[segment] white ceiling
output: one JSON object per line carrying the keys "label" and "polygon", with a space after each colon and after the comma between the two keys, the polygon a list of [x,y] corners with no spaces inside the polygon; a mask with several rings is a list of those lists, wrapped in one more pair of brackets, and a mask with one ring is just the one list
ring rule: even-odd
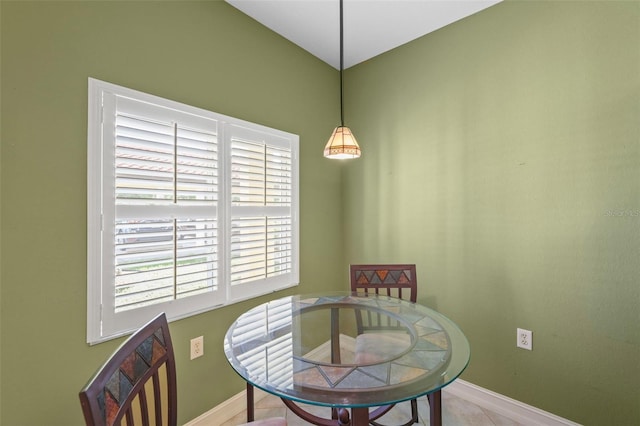
{"label": "white ceiling", "polygon": [[[343,12],[344,24],[344,69],[352,66],[406,43],[500,2],[501,0],[344,0]],[[287,39],[339,70],[339,0],[225,0],[230,4]]]}

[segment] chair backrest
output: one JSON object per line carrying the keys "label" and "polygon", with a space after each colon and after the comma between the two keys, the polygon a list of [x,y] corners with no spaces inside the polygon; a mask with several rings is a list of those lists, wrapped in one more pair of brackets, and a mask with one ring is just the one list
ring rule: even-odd
{"label": "chair backrest", "polygon": [[[417,299],[417,291],[416,268],[415,264],[369,264],[365,265],[350,265],[350,280],[352,293],[367,294],[374,293],[407,300],[414,303]],[[356,310],[356,323],[358,335],[366,333],[383,331],[388,332],[394,331],[405,332],[404,326],[398,321],[388,316],[368,310]]]}
{"label": "chair backrest", "polygon": [[402,299],[407,299],[415,303],[417,300],[417,289],[416,268],[416,264],[367,264],[365,265],[350,265],[350,275],[351,291],[366,294],[372,292]]}
{"label": "chair backrest", "polygon": [[165,313],[159,315],[130,336],[96,373],[79,395],[86,424],[92,426],[131,425],[158,425],[175,426],[177,422],[177,398],[176,373],[174,353]]}

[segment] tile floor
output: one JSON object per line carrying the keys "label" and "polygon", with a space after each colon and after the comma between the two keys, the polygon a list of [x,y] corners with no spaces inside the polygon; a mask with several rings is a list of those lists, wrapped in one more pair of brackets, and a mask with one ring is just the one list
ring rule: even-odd
{"label": "tile floor", "polygon": [[[443,392],[442,397],[443,425],[448,426],[519,426],[520,424],[508,418],[487,410],[465,400]],[[309,425],[287,409],[277,397],[269,395],[259,400],[258,390],[256,388],[256,398],[255,419],[261,419],[271,417],[285,417],[289,426],[298,426]],[[396,425],[406,422],[410,417],[410,407],[408,402],[398,405],[378,421],[384,425]],[[429,425],[429,407],[426,397],[418,398],[418,406],[420,425]],[[246,413],[244,412],[218,426],[236,426],[246,422]],[[324,407],[303,406],[315,415],[328,416],[329,409]]]}

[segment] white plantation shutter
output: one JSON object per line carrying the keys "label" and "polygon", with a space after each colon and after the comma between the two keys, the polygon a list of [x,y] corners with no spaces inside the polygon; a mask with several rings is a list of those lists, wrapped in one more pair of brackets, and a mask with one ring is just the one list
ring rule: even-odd
{"label": "white plantation shutter", "polygon": [[[157,312],[166,312],[169,319],[179,318],[243,299],[298,284],[297,253],[297,136],[267,128],[95,80],[90,80],[88,195],[88,342],[97,342],[122,334],[139,326]],[[242,139],[230,138],[237,133]]]}
{"label": "white plantation shutter", "polygon": [[[274,290],[286,285],[297,273],[294,253],[297,249],[295,245],[296,223],[295,212],[298,205],[293,201],[295,166],[294,168],[295,153],[294,148],[288,139],[239,126],[229,126],[231,181],[231,231],[230,254],[230,280],[232,295],[238,295],[247,292],[251,293],[259,288],[266,290]],[[250,283],[260,282],[257,286],[250,287]]]}
{"label": "white plantation shutter", "polygon": [[[217,290],[217,219],[215,215],[218,187],[216,121],[202,121],[197,128],[187,128],[176,122],[159,122],[146,117],[154,115],[145,104],[125,99],[117,100],[115,115],[115,194],[116,204],[115,263],[115,312],[146,306]],[[159,213],[164,219],[154,219]],[[182,118],[176,114],[175,119]]]}
{"label": "white plantation shutter", "polygon": [[139,325],[152,314],[165,311],[170,318],[178,318],[190,312],[200,312],[224,301],[224,294],[219,285],[219,237],[218,200],[219,196],[218,121],[214,118],[131,97],[128,93],[116,93],[105,91],[102,95],[102,219],[104,230],[100,238],[102,251],[100,336],[116,335],[129,329],[133,323]]}

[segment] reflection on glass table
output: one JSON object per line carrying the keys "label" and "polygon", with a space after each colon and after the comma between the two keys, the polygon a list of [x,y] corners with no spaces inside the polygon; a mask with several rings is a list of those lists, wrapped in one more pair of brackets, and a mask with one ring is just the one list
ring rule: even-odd
{"label": "reflection on glass table", "polygon": [[[431,406],[431,425],[441,425],[440,389],[458,377],[468,364],[470,350],[466,337],[452,321],[435,311],[418,304],[384,296],[358,296],[347,293],[291,296],[269,302],[252,309],[240,316],[230,327],[224,340],[224,350],[231,365],[247,382],[248,419],[253,420],[253,385],[280,397],[290,409],[305,420],[318,425],[365,425],[384,414],[392,404],[427,395]],[[295,402],[331,407],[331,417],[320,418],[302,410]],[[369,407],[381,407],[370,412]]]}

